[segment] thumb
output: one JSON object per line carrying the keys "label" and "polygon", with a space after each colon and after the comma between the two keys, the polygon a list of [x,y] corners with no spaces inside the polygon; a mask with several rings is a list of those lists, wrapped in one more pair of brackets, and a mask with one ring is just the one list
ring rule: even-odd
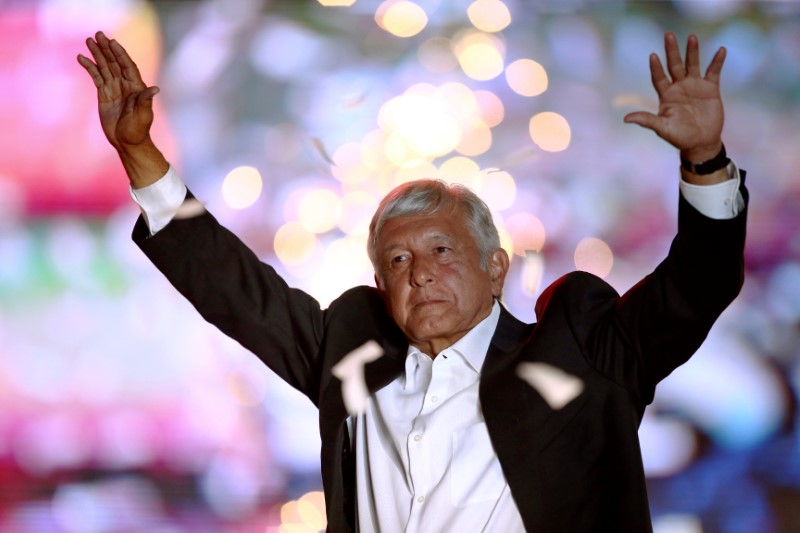
{"label": "thumb", "polygon": [[632,123],[657,132],[662,125],[663,118],[655,114],[643,111],[638,111],[627,114],[623,119],[625,123]]}
{"label": "thumb", "polygon": [[151,86],[146,89],[139,94],[137,98],[137,105],[147,108],[151,108],[153,103],[153,99],[161,90],[156,86]]}

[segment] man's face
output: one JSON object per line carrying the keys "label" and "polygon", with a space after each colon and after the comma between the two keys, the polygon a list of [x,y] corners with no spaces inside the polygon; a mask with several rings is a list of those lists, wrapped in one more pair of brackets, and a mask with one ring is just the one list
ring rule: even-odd
{"label": "man's face", "polygon": [[460,208],[454,211],[447,208],[432,215],[418,215],[393,218],[385,223],[377,239],[378,271],[375,278],[386,299],[391,314],[412,345],[432,357],[458,340],[490,313],[494,297],[501,294],[504,278],[508,268],[508,257],[503,249],[496,250],[490,258],[488,270],[483,270],[480,265],[480,253]]}

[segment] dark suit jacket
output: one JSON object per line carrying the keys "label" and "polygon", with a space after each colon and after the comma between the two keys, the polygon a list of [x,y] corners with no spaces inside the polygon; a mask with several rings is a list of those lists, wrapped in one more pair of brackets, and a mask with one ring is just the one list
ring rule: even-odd
{"label": "dark suit jacket", "polygon": [[[527,530],[541,532],[617,531],[624,532],[651,531],[651,525],[637,431],[645,406],[652,401],[656,384],[691,356],[700,345],[716,318],[738,293],[743,279],[744,212],[733,220],[710,220],[680,199],[679,228],[666,259],[655,270],[621,297],[603,280],[581,271],[568,274],[546,289],[536,304],[538,324],[524,324],[503,309],[480,375],[480,401],[492,443]],[[175,220],[152,238],[140,218],[132,236],[141,249],[205,318],[247,348],[285,380],[305,394],[319,409],[322,475],[330,532],[354,530],[354,460],[350,448],[340,382],[330,374],[332,365],[371,338],[382,344],[386,355],[366,366],[365,377],[371,392],[387,384],[402,371],[407,345],[375,288],[363,286],[346,291],[324,311],[307,293],[288,287],[280,277],[208,213],[194,218]],[[534,389],[516,376],[516,367],[523,361],[546,362],[582,379],[586,389],[561,410],[553,410]]]}

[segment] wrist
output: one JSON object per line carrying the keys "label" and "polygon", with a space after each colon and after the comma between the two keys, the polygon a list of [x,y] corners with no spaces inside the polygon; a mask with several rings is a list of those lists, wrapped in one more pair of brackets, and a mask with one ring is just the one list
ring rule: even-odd
{"label": "wrist", "polygon": [[145,187],[159,180],[169,169],[169,164],[163,155],[148,136],[143,142],[135,145],[121,145],[117,147],[117,151],[131,184],[134,189]]}
{"label": "wrist", "polygon": [[694,147],[690,149],[680,150],[680,156],[682,161],[685,160],[695,164],[709,161],[719,154],[724,148],[723,141],[719,140],[711,144]]}
{"label": "wrist", "polygon": [[[697,157],[705,157],[702,160],[690,159],[682,153],[680,158],[681,166],[684,172],[702,176],[714,174],[720,170],[726,168],[730,162],[725,149],[724,145],[720,142],[717,154],[710,157],[706,156],[694,156]],[[705,150],[704,154],[710,153]]]}

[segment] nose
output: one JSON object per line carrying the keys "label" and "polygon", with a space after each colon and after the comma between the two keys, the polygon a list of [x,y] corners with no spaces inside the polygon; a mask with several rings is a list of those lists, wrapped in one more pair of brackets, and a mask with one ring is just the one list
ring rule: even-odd
{"label": "nose", "polygon": [[411,283],[415,286],[425,286],[435,281],[435,267],[431,261],[428,261],[421,258],[415,258],[411,272]]}

